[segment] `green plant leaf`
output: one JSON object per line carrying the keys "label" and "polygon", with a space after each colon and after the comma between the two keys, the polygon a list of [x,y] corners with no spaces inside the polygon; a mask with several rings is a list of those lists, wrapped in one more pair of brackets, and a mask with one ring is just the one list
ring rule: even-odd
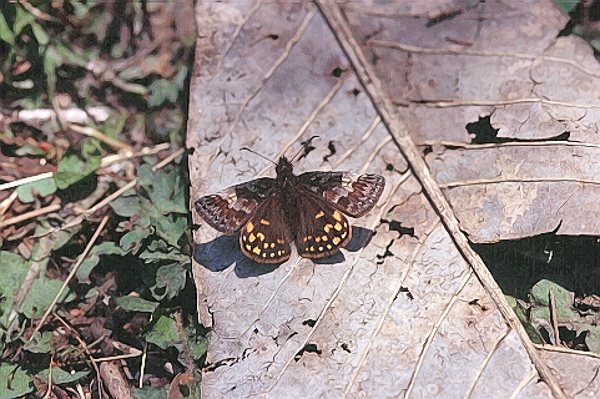
{"label": "green plant leaf", "polygon": [[86,157],[85,161],[73,154],[63,157],[58,164],[58,168],[55,177],[58,188],[62,190],[74,184],[93,173],[100,166],[102,159],[98,150],[97,147],[90,147],[90,145],[84,145],[81,150]]}
{"label": "green plant leaf", "polygon": [[140,248],[143,240],[145,240],[152,232],[151,228],[136,226],[133,230],[127,233],[121,237],[119,244],[121,248],[125,251],[130,252],[136,254]]}
{"label": "green plant leaf", "polygon": [[147,300],[142,298],[129,296],[124,296],[115,298],[116,303],[120,306],[127,311],[135,311],[140,312],[153,313],[158,307],[159,303]]}
{"label": "green plant leaf", "polygon": [[[43,275],[41,275],[34,281],[30,290],[21,307],[21,311],[26,317],[33,318],[41,316],[52,302],[62,285],[62,281],[49,279]],[[71,293],[70,294],[68,289],[61,294],[58,303],[67,302],[74,299],[75,295]]]}
{"label": "green plant leaf", "polygon": [[514,311],[524,328],[532,342],[539,344],[543,344],[545,342],[536,329],[531,323],[527,315],[525,310],[521,304],[513,297],[507,295],[506,297],[507,301]]}
{"label": "green plant leaf", "polygon": [[90,273],[93,271],[94,267],[98,264],[100,260],[100,256],[105,255],[123,255],[123,250],[117,245],[113,242],[108,241],[94,246],[86,258],[81,264],[76,274],[77,279],[81,282],[86,283],[90,282],[89,277]]}
{"label": "green plant leaf", "polygon": [[179,342],[179,340],[176,323],[174,320],[162,314],[153,326],[146,334],[146,338],[147,342],[154,344],[160,348],[165,349],[170,346],[172,346]]}
{"label": "green plant leaf", "polygon": [[56,72],[57,68],[61,66],[63,62],[62,58],[55,48],[54,46],[48,46],[44,53],[44,59],[43,63],[46,76],[47,83],[49,95],[51,97],[53,96],[56,88]]}
{"label": "green plant leaf", "polygon": [[0,398],[7,399],[21,397],[33,391],[34,387],[32,382],[32,378],[22,369],[19,366],[6,363],[0,363]]}
{"label": "green plant leaf", "polygon": [[[69,372],[60,368],[52,367],[52,383],[57,385],[68,384],[79,380],[85,377],[91,372],[85,371]],[[45,369],[36,374],[36,377],[44,381],[48,381],[49,369]]]}
{"label": "green plant leaf", "polygon": [[188,223],[187,218],[182,216],[170,215],[171,216],[166,216],[157,220],[155,225],[157,234],[162,238],[170,245],[174,247],[178,247],[178,242],[180,238],[185,232]]}
{"label": "green plant leaf", "polygon": [[149,87],[150,92],[149,97],[147,102],[150,107],[156,107],[166,102],[176,103],[178,96],[179,92],[179,88],[170,81],[165,79],[157,79],[152,82]]}
{"label": "green plant leaf", "polygon": [[[157,299],[161,299],[165,297],[171,299],[178,295],[185,286],[187,278],[187,270],[179,264],[174,263],[160,267],[156,273],[156,283],[152,289],[153,294]],[[164,291],[164,293],[158,293]]]}
{"label": "green plant leaf", "polygon": [[12,45],[14,45],[15,34],[14,33],[9,26],[3,14],[4,13],[0,13],[0,40],[2,40]]}
{"label": "green plant leaf", "polygon": [[552,290],[555,300],[557,317],[561,320],[570,319],[574,317],[574,313],[571,306],[574,301],[574,293],[570,292],[559,285],[549,280],[545,279],[541,280],[533,286],[530,292],[533,299],[537,305],[544,307],[549,307],[549,292]]}
{"label": "green plant leaf", "polygon": [[[69,242],[74,235],[81,229],[81,225],[77,225],[72,227],[63,229],[59,231],[52,234],[53,241],[52,248],[54,250],[60,249]],[[43,234],[47,231],[51,230],[50,224],[46,222],[42,222],[41,226],[36,229],[36,234]]]}
{"label": "green plant leaf", "polygon": [[586,344],[591,352],[600,353],[600,326],[595,326],[590,325],[586,329],[588,332],[585,339]]}
{"label": "green plant leaf", "polygon": [[207,339],[199,335],[194,333],[189,335],[189,338],[196,337],[195,342],[189,342],[191,340],[188,340],[189,344],[190,348],[190,354],[194,360],[199,361],[201,357],[205,355],[208,347],[208,343]]}
{"label": "green plant leaf", "polygon": [[55,181],[53,177],[49,177],[38,181],[29,183],[19,186],[16,190],[20,201],[26,203],[32,203],[37,196],[44,197],[53,194],[56,190],[56,186]]}
{"label": "green plant leaf", "polygon": [[168,388],[161,389],[161,388],[148,387],[146,386],[142,388],[132,388],[131,391],[135,399],[167,399],[168,395]]}
{"label": "green plant leaf", "polygon": [[29,267],[29,262],[25,259],[18,255],[7,251],[0,251],[0,274],[3,278],[0,278],[0,314],[2,314],[2,324],[6,325],[8,315],[13,304],[13,298],[15,290],[18,290],[21,286]]}
{"label": "green plant leaf", "polygon": [[554,0],[556,4],[557,4],[567,13],[569,13],[574,10],[577,5],[579,2],[579,0]]}
{"label": "green plant leaf", "polygon": [[138,181],[140,185],[146,188],[152,186],[153,181],[153,177],[152,166],[148,163],[154,163],[155,159],[152,157],[145,157],[144,160],[146,163],[142,164],[138,169]]}
{"label": "green plant leaf", "polygon": [[39,146],[30,144],[26,144],[22,146],[15,150],[15,154],[19,156],[26,156],[30,155],[34,156],[38,156],[42,157],[46,155],[45,151],[40,148]]}
{"label": "green plant leaf", "polygon": [[89,58],[77,52],[72,51],[73,46],[68,46],[63,43],[56,43],[56,49],[57,53],[61,59],[61,62],[82,67],[86,67],[89,61]]}
{"label": "green plant leaf", "polygon": [[167,247],[167,244],[160,240],[156,240],[151,242],[143,252],[138,256],[142,259],[147,263],[155,263],[163,261],[173,261],[181,264],[185,264],[189,262],[189,255],[184,254],[179,251],[179,249]]}
{"label": "green plant leaf", "polygon": [[124,112],[114,115],[104,123],[100,129],[105,135],[116,139],[123,130],[128,119],[130,115]]}
{"label": "green plant leaf", "polygon": [[33,33],[36,39],[36,40],[40,46],[45,46],[47,45],[49,41],[49,37],[42,27],[42,26],[35,22],[32,22],[31,25]]}
{"label": "green plant leaf", "polygon": [[118,198],[110,203],[111,208],[114,210],[117,215],[124,217],[131,217],[138,213],[142,210],[142,199],[138,196],[129,196],[127,197],[122,197]]}
{"label": "green plant leaf", "polygon": [[15,37],[20,34],[23,29],[28,25],[35,21],[35,16],[23,8],[19,6],[15,8],[15,17],[13,27]]}
{"label": "green plant leaf", "polygon": [[53,334],[52,331],[45,331],[43,332],[38,332],[33,336],[31,340],[26,342],[23,347],[27,351],[34,353],[38,353],[45,354],[49,353],[52,349],[52,338]]}

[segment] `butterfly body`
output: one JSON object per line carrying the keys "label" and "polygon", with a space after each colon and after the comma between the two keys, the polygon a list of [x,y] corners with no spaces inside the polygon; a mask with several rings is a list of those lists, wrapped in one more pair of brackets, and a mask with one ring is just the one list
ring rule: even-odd
{"label": "butterfly body", "polygon": [[207,223],[220,232],[230,235],[240,232],[239,240],[240,248],[245,256],[257,262],[276,264],[288,260],[291,254],[291,243],[295,242],[299,255],[306,258],[319,259],[335,254],[351,240],[351,227],[345,215],[360,217],[373,208],[382,193],[385,183],[383,176],[372,174],[357,175],[345,172],[308,172],[298,175],[293,174],[293,164],[283,155],[276,164],[276,178],[260,178],[228,188],[223,192],[202,197],[195,204],[197,212]]}

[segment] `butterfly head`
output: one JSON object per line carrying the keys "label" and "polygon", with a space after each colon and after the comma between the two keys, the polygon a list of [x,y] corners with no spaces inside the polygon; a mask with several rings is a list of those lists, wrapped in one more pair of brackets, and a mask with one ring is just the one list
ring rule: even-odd
{"label": "butterfly head", "polygon": [[293,170],[293,165],[285,156],[281,156],[278,161],[276,167],[277,179],[282,183],[286,183],[290,181],[294,177]]}

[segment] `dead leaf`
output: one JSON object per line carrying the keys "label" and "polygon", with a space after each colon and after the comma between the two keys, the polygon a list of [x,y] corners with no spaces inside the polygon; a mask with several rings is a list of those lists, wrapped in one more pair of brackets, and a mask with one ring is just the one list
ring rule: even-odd
{"label": "dead leaf", "polygon": [[[197,6],[199,33],[191,98],[188,146],[196,150],[190,158],[191,199],[274,171],[265,161],[238,150],[246,145],[272,159],[297,151],[300,141],[319,134],[315,150],[296,165],[296,171],[323,169],[379,172],[387,178],[386,189],[377,208],[353,225],[377,233],[368,245],[350,248],[339,263],[317,264],[296,257],[277,268],[258,267],[241,257],[235,238],[223,237],[204,225],[196,233],[195,275],[200,322],[212,329],[202,385],[205,397],[233,396],[304,397],[563,397],[581,392],[581,383],[559,364],[559,354],[535,348],[479,256],[470,247],[466,236],[481,243],[553,231],[562,219],[561,232],[598,234],[596,164],[597,97],[595,80],[600,73],[589,46],[576,37],[557,37],[568,19],[553,2],[479,3],[472,5],[449,1],[439,4],[407,1],[382,6],[363,2],[336,3],[323,1],[317,7],[311,4],[207,4]],[[482,140],[474,141],[466,127],[473,123]],[[593,389],[598,374],[590,373],[586,393]],[[488,115],[492,131],[481,133]],[[583,366],[588,357],[570,354]]]}

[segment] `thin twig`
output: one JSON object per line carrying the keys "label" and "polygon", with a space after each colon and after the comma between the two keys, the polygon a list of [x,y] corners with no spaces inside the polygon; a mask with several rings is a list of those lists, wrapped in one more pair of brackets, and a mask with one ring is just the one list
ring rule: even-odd
{"label": "thin twig", "polygon": [[[81,213],[83,213],[88,215],[94,213],[99,209],[105,206],[123,194],[130,189],[136,186],[139,179],[135,178],[125,185],[89,209]],[[157,170],[162,168],[171,162],[176,158],[184,153],[184,148],[179,149],[152,167],[152,171],[156,172]]]}
{"label": "thin twig", "polygon": [[593,77],[600,77],[598,72],[587,67],[574,60],[566,58],[546,55],[534,55],[523,53],[488,51],[469,50],[462,48],[427,48],[409,45],[402,43],[380,40],[371,39],[364,43],[368,46],[387,48],[391,48],[408,52],[416,53],[440,55],[472,56],[491,57],[497,57],[514,58],[528,60],[532,62],[554,62],[569,65]]}
{"label": "thin twig", "polygon": [[165,166],[184,153],[184,148],[181,148],[176,151],[161,161],[156,164],[152,167],[152,171],[155,172],[159,169],[163,168]]}
{"label": "thin twig", "polygon": [[469,99],[449,101],[429,101],[421,103],[424,106],[432,108],[447,108],[469,106],[501,106],[523,104],[528,104],[539,103],[543,105],[550,105],[574,108],[595,109],[600,108],[600,104],[578,103],[550,100],[542,98],[534,98],[524,98],[509,100],[491,100],[475,99],[471,100]]}
{"label": "thin twig", "polygon": [[[83,222],[84,219],[94,213],[99,209],[106,205],[121,195],[129,189],[134,187],[138,182],[137,178],[131,181],[126,185],[99,203],[88,209],[80,211],[78,216],[68,221],[68,223],[58,228],[49,229],[48,231],[41,233],[35,236],[37,238],[76,226]],[[180,149],[154,166],[151,170],[155,171],[165,166],[169,162],[165,162],[167,159],[171,161],[184,152],[184,150]]]}
{"label": "thin twig", "polygon": [[124,359],[139,357],[143,354],[140,350],[140,353],[136,353],[117,355],[105,357],[95,358],[95,361],[98,363],[109,361],[119,360]]}
{"label": "thin twig", "polygon": [[133,151],[133,148],[129,145],[119,140],[111,138],[100,131],[92,127],[86,126],[81,126],[74,124],[68,124],[68,128],[73,131],[96,139],[118,150],[124,150]]}
{"label": "thin twig", "polygon": [[19,0],[19,3],[33,15],[37,18],[40,19],[47,21],[56,21],[56,19],[50,15],[36,8],[32,5],[26,0]]}
{"label": "thin twig", "polygon": [[77,331],[61,317],[57,313],[53,311],[52,313],[53,317],[61,323],[73,336],[78,342],[82,348],[85,353],[89,356],[92,362],[95,362],[96,360],[93,356],[86,343],[80,337]]}
{"label": "thin twig", "polygon": [[[111,165],[120,162],[130,159],[148,155],[152,155],[169,148],[170,144],[166,143],[162,143],[152,147],[145,147],[139,151],[132,151],[130,148],[124,149],[122,153],[112,154],[106,156],[101,159],[100,169]],[[6,183],[0,184],[0,191],[9,189],[30,183],[53,177],[55,173],[53,172],[47,172],[36,175],[27,177]]]}
{"label": "thin twig", "polygon": [[51,358],[49,364],[48,374],[48,378],[47,389],[45,394],[42,399],[46,399],[50,398],[50,397],[52,390],[52,371],[53,367],[52,367],[54,360],[54,355],[51,355]]}
{"label": "thin twig", "polygon": [[60,322],[67,330],[71,332],[72,336],[76,339],[81,346],[84,351],[89,357],[93,367],[97,375],[98,384],[99,384],[98,390],[100,398],[104,397],[103,396],[102,385],[101,387],[102,382],[99,367],[98,369],[97,361],[94,357],[86,344],[80,337],[77,331],[63,319],[55,312],[52,312],[54,318]]}
{"label": "thin twig", "polygon": [[563,346],[562,342],[560,339],[558,323],[557,317],[556,304],[554,293],[551,288],[548,293],[549,299],[550,314],[554,337],[554,344],[557,346]]}
{"label": "thin twig", "polygon": [[134,187],[137,183],[138,179],[136,178],[129,182],[125,185],[101,201],[97,204],[87,210],[82,211],[81,214],[90,215],[94,213],[99,209],[105,206],[111,202],[115,199],[119,197],[125,192]]}
{"label": "thin twig", "polygon": [[147,342],[145,342],[141,360],[140,374],[139,381],[139,389],[143,388],[143,381],[145,373],[146,362],[147,356],[147,346],[148,346]]}
{"label": "thin twig", "polygon": [[537,349],[551,352],[566,353],[570,354],[575,355],[579,357],[583,356],[592,357],[596,359],[600,359],[600,354],[593,352],[574,349],[568,347],[564,347],[547,344],[534,344]]}
{"label": "thin twig", "polygon": [[100,222],[98,226],[83,252],[79,257],[76,263],[69,274],[58,292],[52,302],[49,306],[38,324],[34,330],[31,336],[28,341],[29,342],[38,331],[45,322],[50,313],[53,311],[54,307],[71,280],[75,275],[79,267],[91,249],[108,221],[109,217],[108,215],[105,215]]}
{"label": "thin twig", "polygon": [[21,186],[22,185],[34,182],[53,177],[54,173],[52,172],[47,172],[32,176],[31,176],[6,183],[0,184],[0,191],[1,191]]}
{"label": "thin twig", "polygon": [[8,209],[10,209],[11,206],[18,196],[18,194],[16,190],[15,190],[6,198],[1,202],[0,203],[0,217],[5,214]]}
{"label": "thin twig", "polygon": [[0,228],[2,228],[15,224],[22,222],[29,219],[35,218],[42,215],[54,212],[61,209],[61,204],[53,204],[46,207],[25,213],[5,220],[0,222]]}
{"label": "thin twig", "polygon": [[168,143],[162,143],[152,147],[145,147],[140,150],[135,152],[127,150],[120,152],[116,154],[111,154],[103,157],[101,163],[100,168],[104,168],[110,165],[127,160],[134,158],[155,154],[161,151],[168,149],[171,145]]}

